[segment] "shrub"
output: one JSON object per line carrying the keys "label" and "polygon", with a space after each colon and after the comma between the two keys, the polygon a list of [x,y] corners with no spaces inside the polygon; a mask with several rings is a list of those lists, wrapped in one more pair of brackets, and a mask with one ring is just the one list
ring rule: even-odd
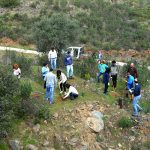
{"label": "shrub", "polygon": [[133,122],[127,117],[121,117],[118,121],[118,123],[117,123],[119,127],[124,128],[128,128],[133,126]]}
{"label": "shrub", "polygon": [[20,0],[1,0],[0,2],[0,6],[5,7],[14,7],[20,4]]}
{"label": "shrub", "polygon": [[31,82],[24,81],[26,82],[21,83],[20,92],[21,98],[25,100],[28,100],[30,97],[30,95],[32,91],[32,87],[30,83]]}

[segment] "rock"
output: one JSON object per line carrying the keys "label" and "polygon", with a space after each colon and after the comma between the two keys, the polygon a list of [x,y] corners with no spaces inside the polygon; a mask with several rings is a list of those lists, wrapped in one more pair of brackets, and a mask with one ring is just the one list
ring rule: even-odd
{"label": "rock", "polygon": [[43,146],[45,146],[45,147],[49,146],[49,141],[44,141]]}
{"label": "rock", "polygon": [[92,117],[88,117],[86,121],[86,125],[91,129],[96,132],[100,132],[104,127],[104,123],[102,119],[97,119]]}
{"label": "rock", "polygon": [[54,113],[53,116],[54,119],[57,119],[58,117],[58,113]]}
{"label": "rock", "polygon": [[35,146],[31,144],[28,144],[27,146],[27,150],[37,150],[39,149]]}
{"label": "rock", "polygon": [[92,111],[94,106],[92,104],[88,104],[90,105],[87,105],[88,110]]}
{"label": "rock", "polygon": [[40,128],[40,125],[38,124],[34,126],[33,127],[33,132],[35,133],[39,132]]}
{"label": "rock", "polygon": [[134,136],[130,136],[129,139],[132,143],[135,139],[135,137]]}
{"label": "rock", "polygon": [[103,114],[101,112],[97,111],[94,110],[93,112],[92,110],[91,117],[99,119],[102,119],[103,118]]}
{"label": "rock", "polygon": [[78,138],[72,138],[68,143],[69,145],[76,146],[76,145],[79,140]]}
{"label": "rock", "polygon": [[10,139],[9,144],[12,150],[20,150],[21,149],[20,142],[17,140],[11,140]]}

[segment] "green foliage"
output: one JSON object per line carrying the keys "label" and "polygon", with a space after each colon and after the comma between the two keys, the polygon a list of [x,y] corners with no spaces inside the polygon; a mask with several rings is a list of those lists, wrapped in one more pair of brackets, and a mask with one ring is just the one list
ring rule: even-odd
{"label": "green foliage", "polygon": [[27,100],[29,99],[32,91],[32,87],[30,82],[26,81],[25,81],[21,83],[20,90],[21,93],[20,94],[22,99]]}
{"label": "green foliage", "polygon": [[5,7],[14,7],[20,4],[20,0],[0,0],[0,6]]}
{"label": "green foliage", "polygon": [[12,121],[14,118],[14,114],[13,109],[14,111],[15,103],[14,96],[16,96],[18,92],[19,88],[19,83],[18,79],[14,77],[7,66],[1,66],[0,69],[0,139],[5,137],[8,133],[10,130],[12,125]]}
{"label": "green foliage", "polygon": [[57,48],[57,50],[61,50],[67,46],[65,45],[72,43],[77,40],[78,36],[78,28],[79,30],[78,24],[76,21],[70,18],[69,18],[61,13],[62,14],[53,14],[50,18],[48,17],[42,17],[40,21],[35,24],[35,39],[37,46],[38,50],[44,52],[49,51],[49,49],[53,46]]}
{"label": "green foliage", "polygon": [[131,119],[128,119],[130,118],[123,116],[125,117],[121,117],[118,121],[117,123],[119,127],[124,128],[129,128],[133,126],[133,121],[132,123]]}
{"label": "green foliage", "polygon": [[48,56],[45,54],[44,54],[38,58],[38,63],[40,66],[44,66],[42,65],[46,62],[48,62]]}

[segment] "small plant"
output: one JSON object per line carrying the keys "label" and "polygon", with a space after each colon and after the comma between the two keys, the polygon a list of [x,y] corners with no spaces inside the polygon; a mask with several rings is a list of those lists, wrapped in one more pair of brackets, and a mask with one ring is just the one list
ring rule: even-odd
{"label": "small plant", "polygon": [[14,7],[20,4],[20,0],[0,0],[0,6],[5,7]]}
{"label": "small plant", "polygon": [[127,117],[124,116],[122,117],[118,120],[118,123],[117,123],[119,127],[124,128],[128,128],[133,126],[133,122]]}
{"label": "small plant", "polygon": [[85,80],[90,80],[91,77],[89,73],[85,74]]}
{"label": "small plant", "polygon": [[22,99],[26,99],[26,100],[30,98],[30,95],[32,91],[32,87],[30,83],[31,82],[25,82],[21,83],[20,91],[22,92],[20,94]]}

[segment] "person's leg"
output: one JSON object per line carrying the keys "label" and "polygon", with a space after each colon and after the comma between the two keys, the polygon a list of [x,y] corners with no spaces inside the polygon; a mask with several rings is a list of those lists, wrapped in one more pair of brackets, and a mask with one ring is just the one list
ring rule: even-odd
{"label": "person's leg", "polygon": [[60,88],[60,92],[63,92],[63,83],[61,83],[59,84]]}
{"label": "person's leg", "polygon": [[101,75],[99,71],[97,78],[99,84],[100,82],[100,75]]}
{"label": "person's leg", "polygon": [[142,109],[141,105],[140,107],[138,103],[141,98],[141,95],[137,96],[137,106],[136,104],[138,111],[141,111]]}
{"label": "person's leg", "polygon": [[70,66],[68,65],[66,66],[67,74],[67,78],[69,78]]}
{"label": "person's leg", "polygon": [[108,89],[108,83],[105,83],[104,94],[106,94]]}
{"label": "person's leg", "polygon": [[64,92],[66,92],[66,82],[64,82],[63,85]]}
{"label": "person's leg", "polygon": [[52,69],[56,70],[56,59],[53,59],[53,66],[54,68]]}
{"label": "person's leg", "polygon": [[70,77],[74,76],[73,75],[73,65],[70,65]]}
{"label": "person's leg", "polygon": [[46,89],[46,81],[44,81],[44,89]]}
{"label": "person's leg", "polygon": [[71,100],[74,100],[74,96],[73,93],[69,93],[71,94],[69,96]]}
{"label": "person's leg", "polygon": [[117,75],[116,73],[114,80],[114,88],[118,87],[117,86]]}
{"label": "person's leg", "polygon": [[50,88],[49,86],[46,86],[46,100],[48,100],[48,99]]}
{"label": "person's leg", "polygon": [[51,65],[50,66],[52,67],[49,67],[53,69],[53,59],[51,59]]}
{"label": "person's leg", "polygon": [[137,96],[135,96],[132,102],[133,110],[133,115],[138,116],[137,101]]}
{"label": "person's leg", "polygon": [[50,86],[50,104],[52,104],[53,100],[54,91],[54,87],[52,86]]}

